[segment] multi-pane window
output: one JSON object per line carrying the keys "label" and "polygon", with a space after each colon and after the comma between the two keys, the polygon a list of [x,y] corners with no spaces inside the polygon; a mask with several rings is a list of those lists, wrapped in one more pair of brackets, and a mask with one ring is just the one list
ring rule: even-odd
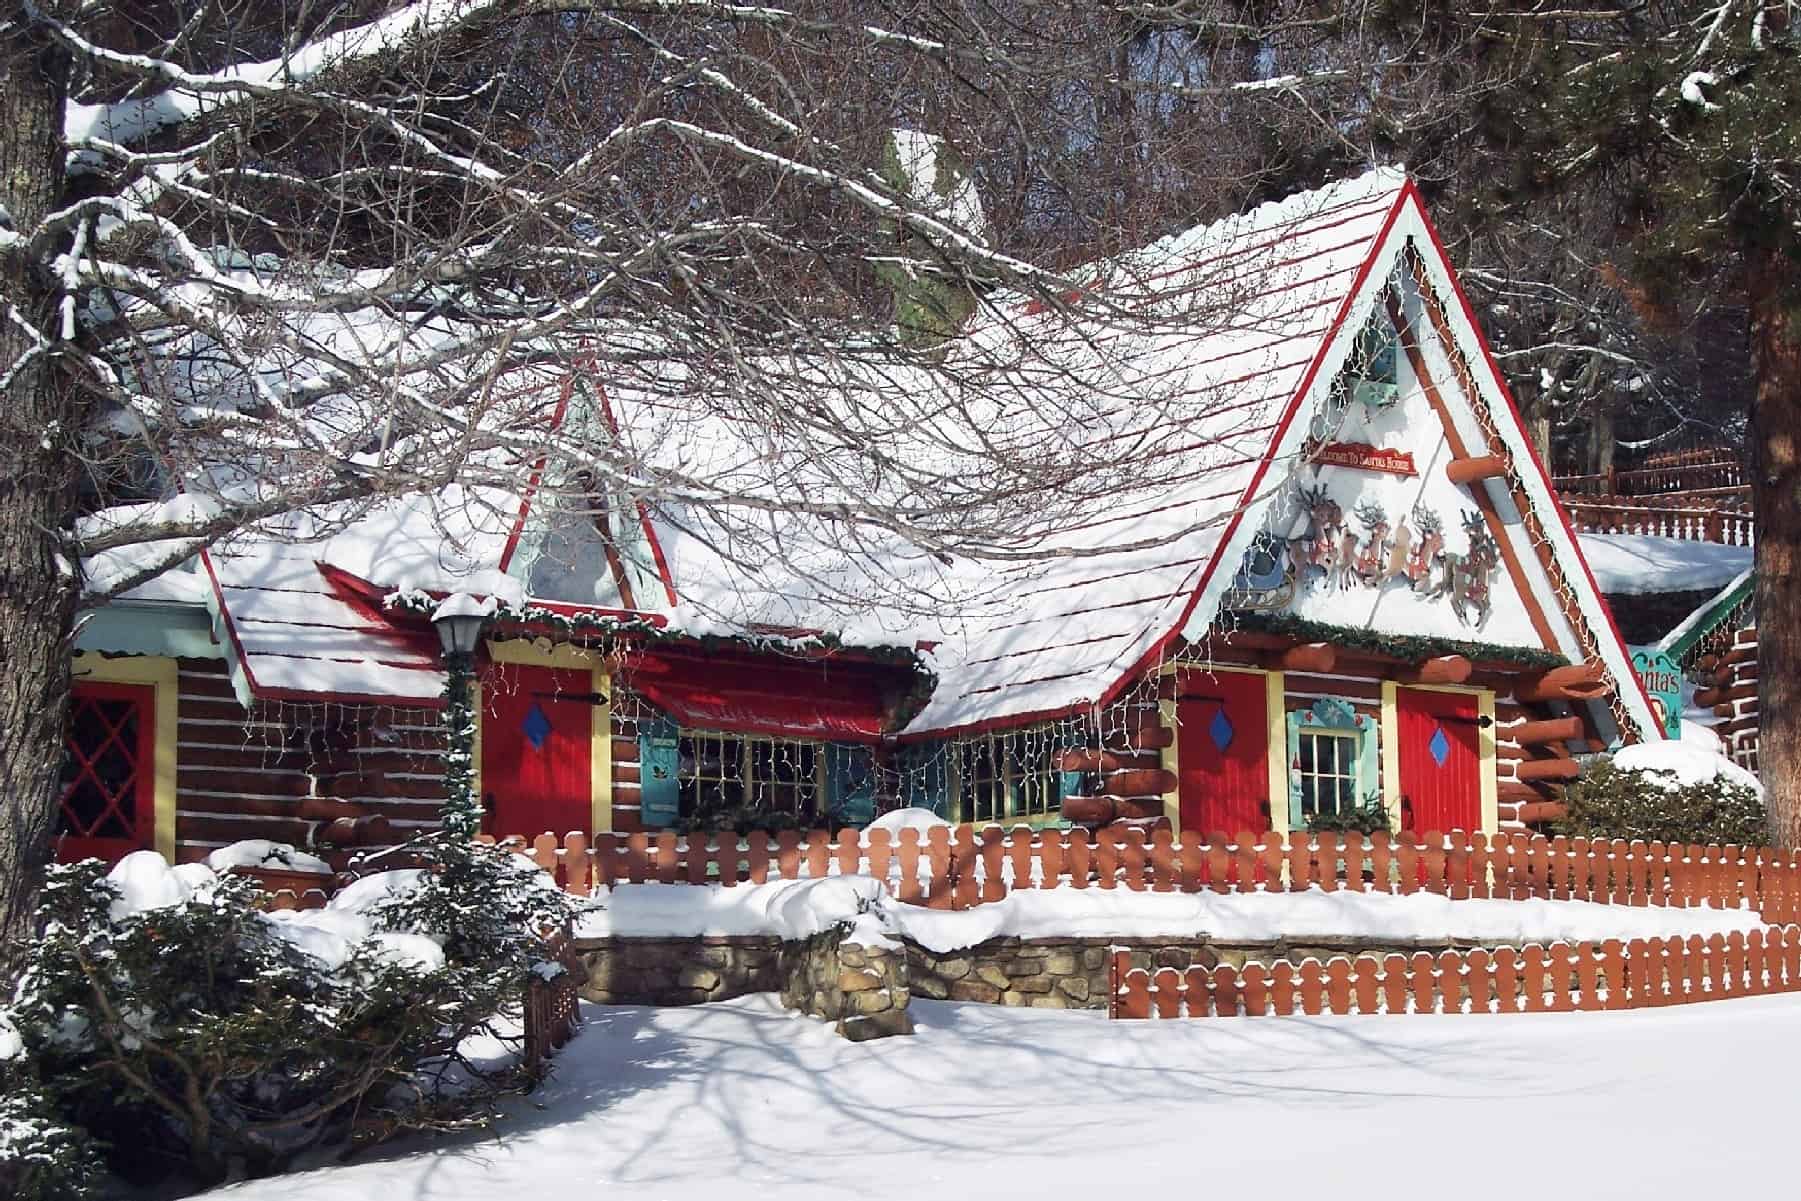
{"label": "multi-pane window", "polygon": [[144,686],[82,683],[73,692],[61,785],[61,801],[58,825],[58,856],[70,860],[92,856],[113,859],[150,844],[153,755],[150,709],[151,690]]}
{"label": "multi-pane window", "polygon": [[679,738],[677,776],[682,816],[724,812],[787,813],[805,820],[823,817],[818,744],[804,741],[685,730]]}
{"label": "multi-pane window", "polygon": [[1060,811],[1061,798],[1051,739],[1041,732],[981,736],[961,743],[957,746],[958,792],[958,820],[975,823],[1055,817]]}
{"label": "multi-pane window", "polygon": [[1299,789],[1302,819],[1319,814],[1348,813],[1359,805],[1357,790],[1359,777],[1360,736],[1357,732],[1303,728],[1299,731],[1295,768]]}

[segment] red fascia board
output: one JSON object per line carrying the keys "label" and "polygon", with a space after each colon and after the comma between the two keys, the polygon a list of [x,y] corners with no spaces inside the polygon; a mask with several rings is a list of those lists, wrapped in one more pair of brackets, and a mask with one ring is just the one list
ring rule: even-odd
{"label": "red fascia board", "polygon": [[[1495,387],[1507,406],[1508,413],[1528,452],[1528,457],[1551,499],[1553,510],[1576,554],[1591,595],[1599,599],[1600,591],[1549,475],[1532,446],[1532,441],[1526,432],[1522,416],[1500,370],[1457,273],[1452,269],[1448,254],[1433,223],[1430,219],[1416,185],[1410,178],[1403,192],[1416,206],[1434,253],[1449,280],[1467,326],[1472,332]],[[1602,602],[1599,606],[1616,649],[1627,662],[1632,661],[1609,606]],[[1650,699],[1638,674],[1630,671],[1632,686],[1637,690],[1648,711],[1652,709]]]}
{"label": "red fascia board", "polygon": [[253,696],[264,695],[254,676],[233,618],[227,605],[223,589],[209,549],[203,548],[200,553],[200,558],[212,585],[220,619],[225,628],[227,638],[239,668],[244,674],[246,682]]}
{"label": "red fascia board", "polygon": [[[507,570],[522,535],[529,512],[542,478],[542,474],[547,462],[547,457],[540,457],[533,466],[520,502],[518,513],[496,568],[503,573]],[[573,376],[566,374],[562,381],[556,406],[553,412],[549,428],[553,431],[560,429],[566,413],[573,386]]]}

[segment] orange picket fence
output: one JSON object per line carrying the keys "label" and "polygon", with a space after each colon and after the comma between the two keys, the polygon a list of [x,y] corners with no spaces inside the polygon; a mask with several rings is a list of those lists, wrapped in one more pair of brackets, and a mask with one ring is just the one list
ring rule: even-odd
{"label": "orange picket fence", "polygon": [[1034,831],[960,828],[917,831],[786,832],[779,835],[571,834],[561,841],[548,834],[516,844],[572,892],[585,895],[602,885],[649,882],[733,885],[863,873],[885,881],[899,901],[956,910],[1003,898],[1010,890],[1059,887],[1198,892],[1337,890],[1445,895],[1454,899],[1487,898],[1581,900],[1623,905],[1755,909],[1771,924],[1801,921],[1801,854],[1756,847],[1712,847],[1541,836],[1521,833],[1342,836],[1301,833],[1177,840],[1169,830]]}
{"label": "orange picket fence", "polygon": [[1149,1018],[1430,1013],[1518,1013],[1633,1009],[1729,998],[1801,991],[1801,925],[1743,934],[1619,940],[1405,955],[1346,957],[1262,966],[1146,970],[1132,967],[1130,950],[1116,948],[1110,962],[1110,1018]]}

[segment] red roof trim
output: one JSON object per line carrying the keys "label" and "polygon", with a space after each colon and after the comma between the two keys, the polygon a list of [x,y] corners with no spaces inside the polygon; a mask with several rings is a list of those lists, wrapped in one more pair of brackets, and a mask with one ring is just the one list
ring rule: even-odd
{"label": "red roof trim", "polygon": [[[1410,197],[1418,208],[1422,224],[1450,283],[1467,327],[1472,331],[1496,389],[1505,402],[1509,416],[1528,451],[1528,456],[1551,500],[1553,510],[1570,544],[1580,546],[1548,473],[1533,448],[1521,415],[1495,359],[1471,304],[1438,234],[1428,215],[1416,185],[1409,179],[1403,191],[1404,197]],[[1617,651],[1626,662],[1631,663],[1631,656],[1608,606],[1604,603],[1599,606]],[[1586,559],[1578,550],[1576,557],[1592,595],[1599,598],[1600,590]],[[1654,712],[1649,696],[1636,672],[1628,672],[1633,686],[1644,701],[1646,709]]]}
{"label": "red roof trim", "polygon": [[1256,473],[1241,494],[1245,501],[1237,507],[1172,627],[1094,700],[920,732],[903,738],[902,742],[979,733],[1059,718],[1084,709],[1106,706],[1162,656],[1188,622],[1241,521],[1247,505],[1273,464],[1276,450],[1314,384],[1325,359],[1409,199],[1418,204],[1417,190],[1409,182],[1398,191],[1309,367],[1278,422]]}
{"label": "red roof trim", "polygon": [[218,612],[239,669],[243,672],[249,690],[253,696],[264,695],[255,678],[231,614],[209,549],[203,548],[200,553],[201,561],[213,586]]}
{"label": "red roof trim", "polygon": [[[506,573],[522,535],[532,503],[542,479],[542,474],[549,456],[541,456],[535,463],[529,476],[526,488],[522,494],[517,517],[496,567],[501,573]],[[565,417],[573,386],[573,374],[565,374],[562,381],[558,401],[549,426],[552,431],[559,429]]]}

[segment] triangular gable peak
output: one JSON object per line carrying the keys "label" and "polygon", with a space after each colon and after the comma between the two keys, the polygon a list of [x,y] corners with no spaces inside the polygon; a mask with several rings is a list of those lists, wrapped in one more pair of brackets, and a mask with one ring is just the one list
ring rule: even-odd
{"label": "triangular gable peak", "polygon": [[1657,724],[1612,620],[1566,522],[1416,189],[1407,184],[1338,319],[1335,330],[1285,415],[1236,525],[1223,542],[1180,633],[1194,643],[1252,613],[1299,630],[1306,623],[1507,648],[1550,650],[1574,663],[1598,664],[1613,688],[1611,697],[1590,707],[1597,730],[1609,738],[1654,738]]}

